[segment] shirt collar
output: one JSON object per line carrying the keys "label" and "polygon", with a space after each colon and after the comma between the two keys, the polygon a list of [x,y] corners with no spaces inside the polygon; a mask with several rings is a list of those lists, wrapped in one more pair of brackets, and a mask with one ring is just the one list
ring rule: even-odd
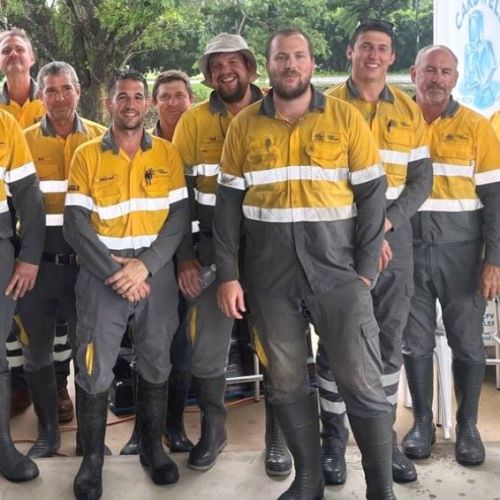
{"label": "shirt collar", "polygon": [[[360,98],[360,94],[353,80],[351,75],[346,82],[347,89],[348,93],[348,98],[351,99]],[[395,99],[393,94],[388,85],[385,83],[384,87],[379,95],[379,101],[385,101],[393,103]]]}
{"label": "shirt collar", "polygon": [[[57,137],[57,134],[54,128],[47,115],[45,115],[40,122],[40,126],[43,134],[45,136]],[[73,125],[72,133],[86,133],[87,130],[81,118],[76,114]]]}
{"label": "shirt collar", "polygon": [[[209,105],[210,111],[214,114],[218,113],[227,116],[227,109],[216,91],[212,91],[209,98]],[[255,84],[250,84],[251,94],[251,103],[257,102],[258,100],[262,99],[262,92]]]}
{"label": "shirt collar", "polygon": [[[0,104],[5,104],[9,105],[11,101],[9,95],[7,85],[7,81],[5,81],[3,87],[2,91],[0,95]],[[38,90],[38,86],[32,78],[30,81],[30,83],[29,100],[32,101],[36,99],[37,97]]]}
{"label": "shirt collar", "polygon": [[[102,138],[101,146],[103,153],[111,149],[115,155],[119,153],[119,147],[115,140],[112,131],[111,126],[105,133]],[[144,129],[140,147],[144,151],[152,148],[152,142],[153,144],[152,136]]]}
{"label": "shirt collar", "polygon": [[450,96],[450,99],[446,107],[441,115],[442,118],[451,117],[455,115],[458,110],[460,106],[458,102],[454,100],[452,96]]}
{"label": "shirt collar", "polygon": [[[311,100],[309,104],[309,111],[313,111],[317,109],[324,111],[326,103],[326,97],[311,84],[312,96]],[[270,117],[275,117],[276,113],[273,100],[273,89],[271,89],[267,95],[263,99],[260,107],[259,114]]]}

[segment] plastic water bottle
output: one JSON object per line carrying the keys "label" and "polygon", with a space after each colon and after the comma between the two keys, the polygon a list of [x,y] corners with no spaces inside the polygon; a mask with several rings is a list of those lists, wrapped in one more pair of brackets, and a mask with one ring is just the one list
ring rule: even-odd
{"label": "plastic water bottle", "polygon": [[208,288],[212,284],[215,279],[216,273],[216,267],[215,263],[210,265],[201,267],[199,271],[198,279],[201,290]]}

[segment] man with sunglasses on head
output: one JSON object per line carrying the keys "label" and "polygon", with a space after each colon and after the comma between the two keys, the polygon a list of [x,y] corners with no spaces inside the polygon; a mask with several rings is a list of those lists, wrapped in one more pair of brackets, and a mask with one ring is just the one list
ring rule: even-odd
{"label": "man with sunglasses on head", "polygon": [[[202,416],[201,439],[190,452],[188,466],[196,470],[206,471],[214,465],[218,454],[226,444],[226,411],[224,407],[225,377],[231,333],[234,321],[221,313],[217,306],[215,282],[202,290],[200,286],[200,269],[215,264],[212,230],[212,223],[221,153],[229,125],[235,116],[248,106],[262,98],[262,93],[252,82],[257,79],[256,61],[245,40],[239,35],[221,33],[208,42],[205,52],[199,60],[199,67],[205,79],[203,83],[214,89],[207,101],[185,112],[177,124],[173,141],[179,151],[186,170],[186,178],[194,211],[191,219],[199,221],[200,239],[195,246],[189,234],[177,252],[179,287],[185,295],[193,299],[188,312],[187,323],[188,337],[192,344],[191,369]],[[266,399],[266,446],[265,469],[268,475],[288,476],[292,467],[291,458],[276,420]]]}
{"label": "man with sunglasses on head", "polygon": [[[396,418],[398,387],[402,362],[402,334],[408,316],[410,299],[413,289],[412,265],[412,236],[410,219],[428,196],[432,183],[432,172],[423,118],[417,105],[402,91],[386,82],[388,69],[394,63],[396,56],[394,25],[384,20],[366,19],[360,21],[348,44],[346,55],[351,64],[351,74],[346,82],[330,89],[325,93],[350,103],[360,112],[370,128],[377,144],[387,177],[385,231],[379,268],[380,273],[371,291],[375,316],[379,326],[380,349],[383,366],[382,381],[386,395],[393,408],[393,418]],[[322,424],[322,463],[326,484],[343,484],[346,479],[345,453],[348,435],[344,422],[346,409],[332,374],[328,369],[325,351],[320,343],[317,362]],[[392,470],[394,482],[408,482],[416,480],[417,474],[413,463],[398,449],[396,432],[393,432]]]}

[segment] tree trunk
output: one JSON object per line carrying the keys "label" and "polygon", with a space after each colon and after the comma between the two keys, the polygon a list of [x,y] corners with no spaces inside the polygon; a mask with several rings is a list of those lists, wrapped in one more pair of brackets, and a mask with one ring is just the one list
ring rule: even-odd
{"label": "tree trunk", "polygon": [[86,88],[82,85],[80,102],[79,107],[81,116],[107,126],[109,123],[109,116],[105,108],[106,84],[93,79],[90,82],[90,86]]}

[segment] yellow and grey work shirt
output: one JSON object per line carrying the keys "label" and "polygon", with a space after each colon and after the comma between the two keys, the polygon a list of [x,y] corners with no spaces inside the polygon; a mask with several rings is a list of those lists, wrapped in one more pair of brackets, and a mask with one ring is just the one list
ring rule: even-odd
{"label": "yellow and grey work shirt", "polygon": [[488,121],[476,112],[451,99],[443,114],[428,126],[434,175],[433,187],[430,197],[426,200],[412,220],[415,245],[421,245],[453,243],[472,240],[484,237],[486,245],[486,261],[500,267],[500,143]]}
{"label": "yellow and grey work shirt", "polygon": [[0,110],[0,239],[5,239],[13,236],[13,226],[6,196],[11,195],[13,204],[21,223],[20,227],[21,247],[19,257],[22,261],[38,264],[42,253],[45,229],[43,199],[30,152],[25,138],[19,125],[11,115]]}
{"label": "yellow and grey work shirt", "polygon": [[30,84],[30,88],[29,99],[21,106],[16,102],[10,99],[7,87],[7,82],[4,83],[3,89],[0,95],[0,108],[12,115],[20,125],[22,129],[24,129],[40,121],[45,113],[44,105],[41,100],[36,97],[38,90],[38,88],[33,79]]}
{"label": "yellow and grey work shirt", "polygon": [[176,150],[169,142],[144,132],[140,148],[131,159],[115,142],[110,128],[103,137],[87,142],[76,150],[71,164],[64,220],[64,233],[68,242],[75,250],[82,264],[93,274],[104,279],[119,268],[111,258],[110,253],[131,257],[139,257],[152,274],[169,262],[188,227],[188,198],[181,161]]}
{"label": "yellow and grey work shirt", "polygon": [[349,104],[334,98],[326,97],[312,87],[312,96],[309,109],[294,126],[281,118],[274,108],[272,91],[264,99],[241,112],[232,122],[225,142],[221,162],[221,172],[214,224],[218,281],[238,280],[238,253],[240,226],[243,220],[245,243],[244,256],[245,262],[243,279],[248,287],[269,293],[288,294],[304,293],[302,287],[308,284],[313,293],[324,293],[347,282],[357,279],[357,273],[373,279],[376,274],[383,234],[386,181],[375,142],[360,114]]}
{"label": "yellow and grey work shirt", "polygon": [[496,111],[490,118],[490,122],[496,134],[500,141],[500,111]]}
{"label": "yellow and grey work shirt", "polygon": [[65,138],[57,135],[46,115],[40,122],[30,127],[24,131],[34,162],[38,177],[40,181],[40,189],[44,193],[46,225],[45,251],[49,253],[69,253],[73,251],[66,242],[62,234],[63,218],[65,197],[67,189],[70,164],[74,152],[78,146],[92,139],[99,137],[106,131],[105,127],[91,121],[75,116],[73,131]]}
{"label": "yellow and grey work shirt", "polygon": [[386,193],[386,215],[395,229],[409,220],[429,195],[432,185],[432,169],[427,138],[425,123],[420,110],[414,101],[397,87],[386,85],[375,104],[362,99],[351,78],[345,82],[328,90],[326,94],[348,102],[360,112],[368,124],[379,147],[379,152],[387,179],[388,187]]}
{"label": "yellow and grey work shirt", "polygon": [[[217,179],[219,172],[219,165],[222,149],[229,125],[233,117],[215,91],[213,91],[208,101],[202,103],[184,112],[178,122],[174,133],[173,142],[179,151],[184,166],[190,199],[192,203],[192,221],[199,221],[200,239],[195,252],[191,236],[186,238],[176,254],[180,262],[197,257],[205,266],[214,262],[212,232],[213,211],[216,199]],[[252,102],[256,102],[262,98],[262,94],[259,88],[251,84]]]}

